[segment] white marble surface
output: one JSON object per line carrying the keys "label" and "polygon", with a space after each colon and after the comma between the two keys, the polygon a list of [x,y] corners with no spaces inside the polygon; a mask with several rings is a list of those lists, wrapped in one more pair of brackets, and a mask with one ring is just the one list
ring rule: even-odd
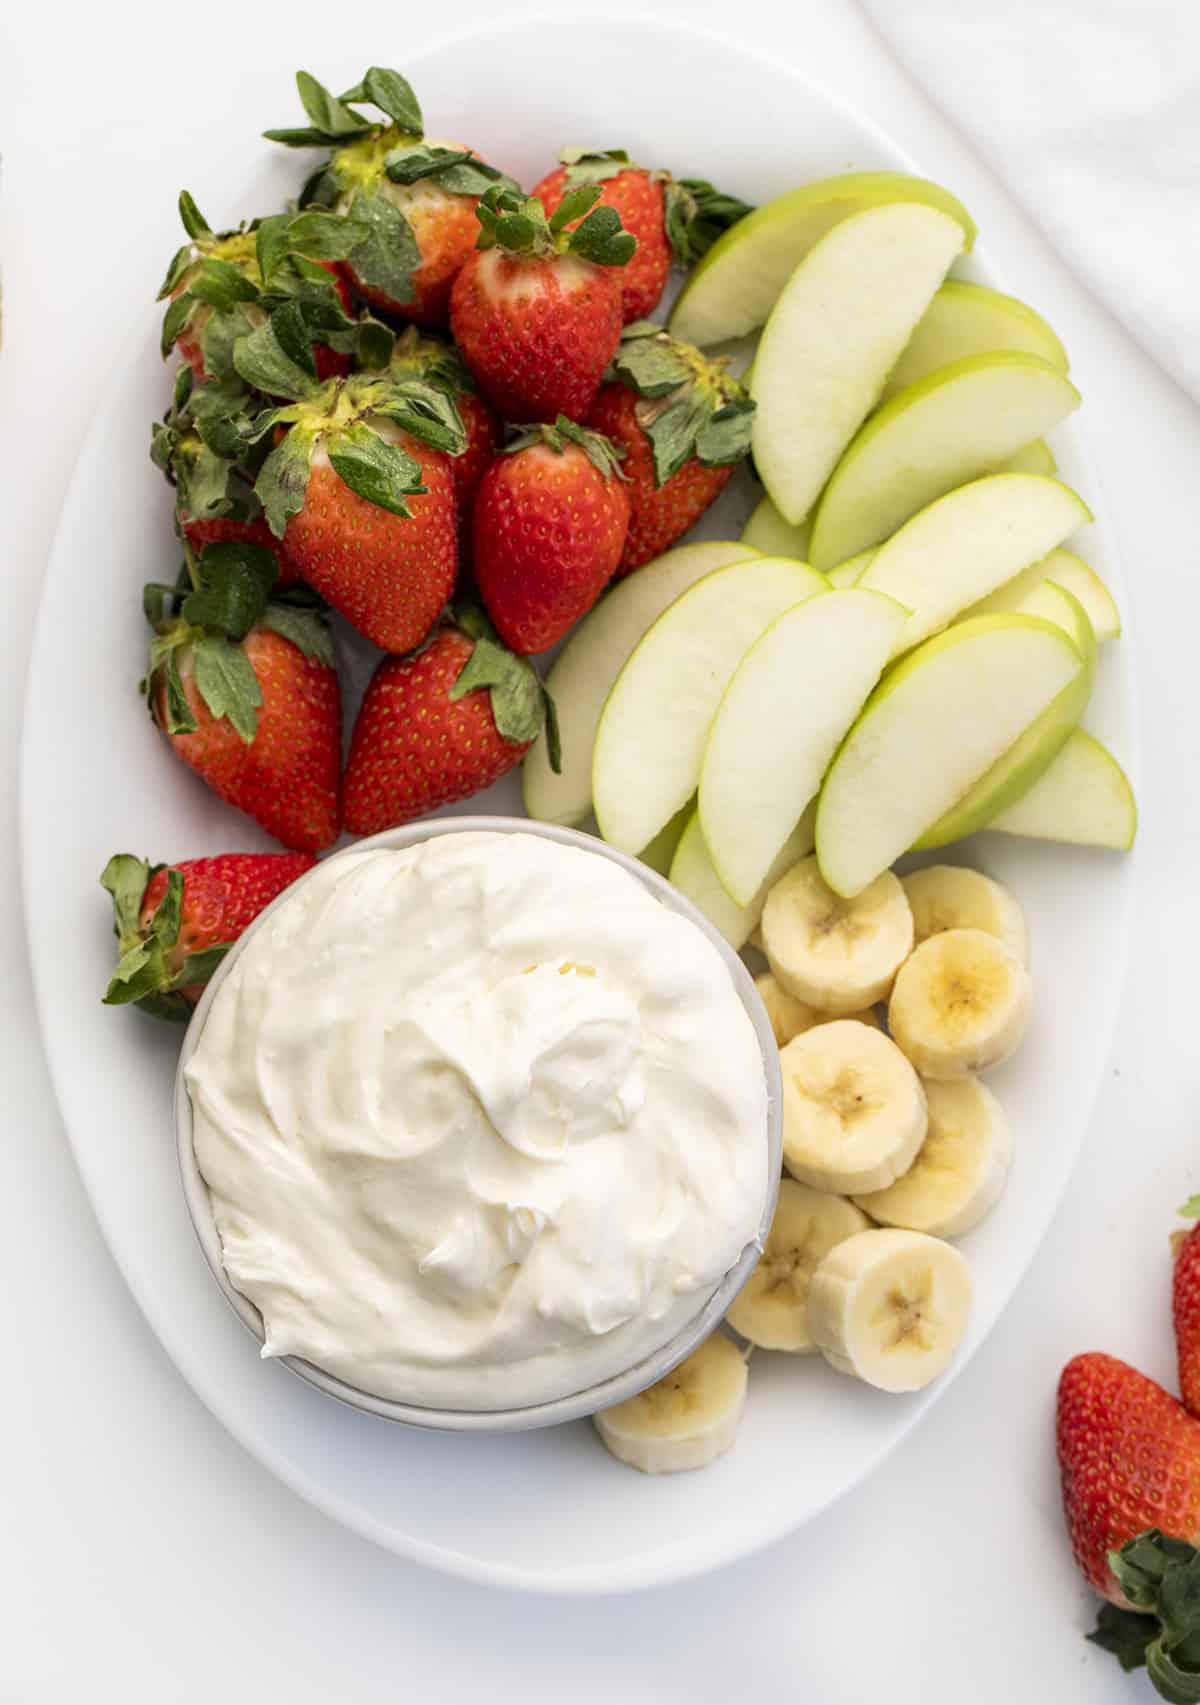
{"label": "white marble surface", "polygon": [[[3,517],[6,668],[0,676],[2,769],[0,1062],[7,1115],[0,1136],[0,1333],[8,1369],[0,1421],[5,1493],[0,1533],[0,1700],[18,1705],[263,1705],[415,1698],[593,1704],[621,1697],[643,1705],[761,1695],[834,1704],[1008,1705],[1015,1697],[1119,1705],[1148,1695],[1080,1639],[1092,1609],[1071,1568],[1060,1525],[1050,1431],[1055,1376],[1071,1352],[1103,1346],[1169,1378],[1166,1235],[1175,1205],[1200,1184],[1200,1067],[1193,1022],[1200,912],[1194,850],[1200,839],[1200,730],[1195,711],[1195,632],[1200,615],[1193,513],[1200,476],[1198,412],[1058,261],[1037,229],[885,53],[849,0],[745,0],[734,19],[711,0],[658,0],[655,9],[765,44],[872,112],[932,172],[950,175],[971,205],[1010,287],[1037,302],[1066,337],[1086,400],[1084,424],[1133,586],[1127,641],[1141,650],[1144,743],[1137,938],[1110,1072],[1073,1188],[1004,1323],[942,1404],[871,1482],[807,1531],[709,1580],[629,1599],[549,1603],[446,1581],[374,1549],[301,1504],[232,1443],[184,1385],[138,1315],[102,1244],[61,1133],[33,1026],[17,896],[14,804],[23,668],[45,554],[79,439],[131,317],[173,236],[172,195],[202,160],[289,106],[289,68],[319,61],[332,20],[327,6],[296,0],[283,13],[212,1],[189,14],[138,3],[84,12],[10,7],[0,17],[0,141],[5,157],[0,239],[6,341],[0,360],[0,513]],[[365,56],[403,63],[402,13],[373,3],[358,7]],[[455,28],[496,13],[481,0],[461,0]]]}

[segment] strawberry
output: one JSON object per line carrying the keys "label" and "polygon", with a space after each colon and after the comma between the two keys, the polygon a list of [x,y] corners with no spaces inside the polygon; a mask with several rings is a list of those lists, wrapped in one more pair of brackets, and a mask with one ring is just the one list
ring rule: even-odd
{"label": "strawberry", "polygon": [[478,394],[473,378],[456,348],[411,327],[397,338],[388,370],[392,379],[421,379],[450,396],[455,403],[466,434],[466,447],[451,463],[460,521],[469,516],[478,484],[496,454],[501,435],[500,424],[490,407]]}
{"label": "strawberry", "polygon": [[637,247],[612,208],[594,206],[600,189],[586,186],[571,192],[548,221],[539,200],[492,189],[476,208],[480,228],[477,246],[458,273],[451,295],[451,326],[456,340],[483,393],[502,416],[520,422],[551,421],[561,415],[580,421],[585,415],[619,339],[622,324],[619,273]]}
{"label": "strawberry", "polygon": [[698,520],[724,488],[737,461],[748,455],[754,406],[741,382],[729,375],[723,362],[708,360],[694,347],[675,340],[645,321],[626,330],[613,364],[615,380],[601,387],[586,422],[624,450],[622,469],[632,509],[629,529],[618,573],[628,573],[664,551]]}
{"label": "strawberry", "polygon": [[751,210],[747,204],[714,189],[710,183],[697,179],[675,180],[668,172],[649,169],[631,162],[625,150],[593,151],[569,147],[561,151],[562,164],[536,185],[531,193],[541,201],[548,216],[555,213],[569,190],[588,184],[599,184],[602,204],[611,207],[619,214],[623,227],[637,238],[637,251],[622,274],[622,310],[626,325],[643,318],[655,309],[666,286],[672,259],[685,268],[695,264],[723,231]]}
{"label": "strawberry", "polygon": [[1200,1425],[1167,1391],[1122,1361],[1098,1352],[1075,1357],[1064,1369],[1058,1386],[1057,1443],[1065,1514],[1076,1562],[1095,1590],[1119,1606],[1127,1602],[1109,1561],[1109,1553],[1139,1531],[1153,1527],[1190,1542],[1200,1535]]}
{"label": "strawberry", "polygon": [[242,378],[262,392],[294,399],[261,418],[258,431],[287,427],[261,466],[255,488],[273,534],[306,581],[380,649],[403,653],[420,644],[451,595],[457,572],[457,517],[451,459],[465,448],[465,432],[452,398],[426,381],[366,373],[320,385],[303,363],[303,336],[292,305],[285,305],[261,329],[238,343],[237,362]]}
{"label": "strawberry", "polygon": [[[302,206],[321,206],[351,218],[367,232],[346,255],[346,271],[362,297],[380,310],[426,325],[445,325],[452,282],[473,246],[478,229],[473,212],[479,198],[492,184],[516,185],[465,147],[452,143],[425,141],[422,110],[408,81],[396,71],[373,66],[355,87],[337,98],[306,72],[297,73],[297,87],[310,124],[301,128],[266,131],[266,137],[292,147],[328,147],[333,153],[310,178],[301,196]],[[373,120],[358,109],[365,102],[383,114],[383,122]]]}
{"label": "strawberry", "polygon": [[[1194,1415],[1200,1417],[1200,1225],[1195,1225],[1180,1241],[1174,1265],[1172,1288],[1173,1319],[1177,1350],[1179,1388],[1184,1406]],[[1191,1218],[1200,1214],[1200,1197],[1193,1197],[1180,1211]]]}
{"label": "strawberry", "polygon": [[160,1017],[186,1021],[203,988],[229,948],[266,906],[316,862],[310,853],[237,853],[187,860],[174,865],[152,865],[126,853],[110,858],[99,880],[112,897],[120,958],[104,998],[106,1004],[133,1004]]}
{"label": "strawberry", "polygon": [[163,323],[161,345],[164,358],[176,347],[199,381],[227,380],[233,377],[233,347],[237,339],[262,325],[275,309],[290,300],[300,308],[313,349],[316,370],[323,378],[348,371],[354,334],[349,290],[334,266],[364,235],[367,227],[320,212],[272,216],[221,234],[213,234],[187,190],[179,198],[180,213],[189,241],[174,255],[158,297],[170,299]]}
{"label": "strawberry", "polygon": [[478,588],[501,637],[512,650],[522,654],[539,652],[554,644],[597,600],[619,564],[629,523],[630,506],[613,448],[606,439],[561,416],[556,425],[535,427],[506,448],[486,473],[477,495],[473,519],[474,566]]}
{"label": "strawberry", "polygon": [[411,820],[484,789],[517,765],[541,730],[549,712],[552,749],[556,747],[552,714],[533,666],[504,649],[479,611],[470,610],[435,630],[422,650],[406,658],[386,658],[379,666],[365,694],[352,735],[345,782],[345,824],[350,833],[368,835]]}
{"label": "strawberry", "polygon": [[145,687],[152,716],[176,752],[223,800],[250,815],[287,848],[316,853],[334,842],[339,828],[340,694],[327,628],[316,610],[268,600],[277,570],[271,554],[253,545],[239,542],[208,545],[198,560],[188,553],[189,587],[147,586],[143,601],[154,632]]}
{"label": "strawberry", "polygon": [[1108,1554],[1108,1563],[1127,1608],[1107,1603],[1101,1609],[1096,1630],[1086,1638],[1114,1655],[1127,1673],[1145,1665],[1149,1679],[1160,1696],[1176,1705],[1185,1705],[1200,1700],[1200,1552],[1189,1542],[1167,1536],[1158,1527],[1150,1527]]}
{"label": "strawberry", "polygon": [[269,527],[253,488],[255,469],[247,440],[253,429],[252,400],[240,382],[196,386],[191,368],[183,365],[178,371],[173,402],[162,423],[153,423],[151,457],[175,490],[177,529],[197,554],[208,544],[237,541],[253,543],[271,551],[278,566],[277,589],[296,582],[300,576]]}

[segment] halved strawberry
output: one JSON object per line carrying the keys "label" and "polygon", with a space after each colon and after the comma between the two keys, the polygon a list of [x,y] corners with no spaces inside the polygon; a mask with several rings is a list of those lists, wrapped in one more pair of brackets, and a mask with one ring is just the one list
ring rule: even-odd
{"label": "halved strawberry", "polygon": [[481,389],[502,416],[520,422],[552,421],[561,415],[577,421],[584,417],[619,340],[621,328],[620,272],[637,248],[612,208],[595,206],[600,190],[595,185],[572,191],[549,220],[538,200],[491,189],[476,209],[480,227],[478,243],[456,278],[450,300],[453,335]]}
{"label": "halved strawberry", "polygon": [[[334,151],[306,184],[300,204],[330,208],[366,229],[346,257],[346,271],[360,294],[375,307],[428,326],[445,324],[452,281],[473,245],[478,231],[473,212],[478,199],[492,184],[513,182],[462,145],[425,140],[422,110],[408,81],[397,71],[372,66],[356,86],[337,98],[307,72],[298,72],[295,81],[310,124],[299,128],[268,130],[264,136],[292,147],[328,147]],[[382,123],[357,110],[365,102],[383,114]]]}
{"label": "halved strawberry", "polygon": [[176,347],[200,381],[227,380],[234,376],[233,349],[236,340],[257,328],[285,301],[294,302],[302,312],[318,372],[327,377],[348,370],[355,332],[349,292],[335,265],[364,237],[366,228],[319,211],[266,217],[220,234],[212,232],[189,193],[183,190],[179,199],[180,216],[190,240],[175,253],[158,297],[170,299],[163,323],[161,345],[164,358]]}
{"label": "halved strawberry", "polygon": [[649,315],[658,304],[666,285],[672,260],[684,267],[694,266],[721,233],[752,210],[747,203],[722,193],[704,179],[674,179],[669,172],[649,169],[631,161],[625,150],[591,150],[565,147],[560,154],[561,165],[538,183],[531,193],[541,201],[548,215],[556,212],[565,194],[582,185],[599,184],[602,203],[617,210],[624,228],[637,238],[637,251],[622,275],[623,316],[627,325]]}
{"label": "halved strawberry", "polygon": [[730,375],[724,361],[707,359],[698,349],[674,339],[649,321],[628,326],[613,362],[614,381],[603,385],[588,415],[588,424],[624,450],[621,467],[632,515],[618,573],[627,574],[663,552],[695,524],[727,484],[736,463],[749,453],[754,404],[741,382]]}
{"label": "halved strawberry", "polygon": [[287,305],[257,332],[239,343],[236,359],[242,377],[259,390],[294,400],[261,417],[259,432],[275,430],[278,440],[257,474],[256,491],[272,531],[306,581],[380,649],[404,653],[422,641],[451,595],[457,572],[457,519],[451,461],[465,447],[465,432],[452,398],[425,381],[365,373],[321,385],[313,374],[293,307]]}
{"label": "halved strawberry", "polygon": [[145,689],[152,716],[176,752],[225,801],[250,815],[288,848],[315,853],[333,844],[340,826],[340,691],[327,627],[316,609],[270,599],[277,568],[269,552],[251,544],[235,542],[208,545],[197,560],[189,550],[184,586],[147,586],[143,602],[154,632]]}
{"label": "halved strawberry", "polygon": [[204,986],[230,947],[268,904],[317,862],[310,853],[235,853],[153,865],[130,854],[113,855],[99,879],[112,898],[119,961],[104,997],[106,1005],[134,1004],[158,1017],[186,1021]]}

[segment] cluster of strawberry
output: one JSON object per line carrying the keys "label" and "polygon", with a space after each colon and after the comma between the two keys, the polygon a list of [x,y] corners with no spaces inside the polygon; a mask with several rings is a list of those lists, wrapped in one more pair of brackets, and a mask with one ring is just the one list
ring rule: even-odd
{"label": "cluster of strawberry", "polygon": [[[516,765],[544,727],[554,752],[554,713],[529,657],[556,644],[617,576],[638,568],[679,538],[712,503],[749,447],[751,400],[727,369],[645,319],[659,303],[673,262],[690,266],[748,207],[707,184],[636,165],[623,153],[569,150],[530,195],[468,146],[429,140],[412,86],[396,71],[375,67],[340,97],[298,73],[307,124],[264,134],[290,147],[325,151],[292,209],[216,233],[185,192],[179,205],[186,236],[164,279],[163,354],[181,357],[170,411],[154,428],[151,454],[173,485],[184,563],[176,584],[147,587],[144,607],[153,632],[145,688],[152,716],[177,754],[216,792],[292,851],[315,856],[346,831],[370,835],[480,791]],[[227,919],[192,928],[187,893],[138,860],[126,859],[114,901],[123,956],[108,997],[178,1014],[204,980],[195,970],[250,922],[242,890]],[[328,617],[332,610],[384,653],[358,709],[343,774],[340,690]],[[248,886],[266,892],[285,868],[257,858]]]}
{"label": "cluster of strawberry", "polygon": [[[1062,1372],[1058,1389],[1057,1442],[1065,1515],[1076,1562],[1090,1585],[1108,1600],[1091,1639],[1131,1670],[1144,1664],[1157,1691],[1169,1701],[1200,1701],[1200,1504],[1200,1228],[1177,1236],[1172,1298],[1181,1400],[1120,1359],[1096,1351],[1075,1357]],[[1200,1215],[1199,1196],[1183,1206],[1185,1215]]]}

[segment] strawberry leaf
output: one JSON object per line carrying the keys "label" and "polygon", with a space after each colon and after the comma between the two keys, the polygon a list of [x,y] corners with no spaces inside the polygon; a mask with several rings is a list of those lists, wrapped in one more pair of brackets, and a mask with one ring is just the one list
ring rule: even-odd
{"label": "strawberry leaf", "polygon": [[220,312],[228,312],[241,302],[254,300],[259,294],[257,285],[237,266],[230,262],[206,257],[197,262],[189,277],[188,290],[193,297]]}
{"label": "strawberry leaf", "polygon": [[395,347],[396,337],[392,329],[368,314],[355,327],[354,355],[357,367],[364,372],[380,371],[388,367]]}
{"label": "strawberry leaf", "polygon": [[610,179],[631,166],[627,151],[619,149],[601,151],[575,147],[565,147],[560,150],[560,162],[567,166],[566,182],[571,185],[598,184]]}
{"label": "strawberry leaf", "polygon": [[187,955],[174,981],[181,987],[204,984],[209,980],[229,951],[232,943],[223,942],[213,944],[206,948]]}
{"label": "strawberry leaf", "polygon": [[166,731],[172,735],[194,733],[198,726],[188,701],[179,666],[178,648],[171,646],[163,659],[166,708]]}
{"label": "strawberry leaf", "polygon": [[233,366],[244,381],[267,395],[299,400],[314,395],[319,388],[309,334],[299,304],[288,302],[276,310],[264,324],[236,341],[233,352]]}
{"label": "strawberry leaf", "polygon": [[112,899],[114,918],[114,931],[123,950],[131,943],[139,939],[139,920],[142,903],[146,888],[159,867],[128,854],[119,854],[110,858],[100,877],[100,883]]}
{"label": "strawberry leaf", "polygon": [[403,130],[419,137],[424,133],[423,115],[413,89],[405,77],[395,70],[371,66],[354,92],[342,96],[343,100],[369,100]]}
{"label": "strawberry leaf", "polygon": [[314,76],[302,70],[296,73],[296,85],[303,107],[313,126],[331,141],[360,135],[370,128],[363,116],[355,112],[323,86]]}
{"label": "strawberry leaf", "polygon": [[569,444],[583,450],[595,469],[608,480],[614,477],[623,478],[619,458],[625,453],[604,435],[584,427],[560,414],[554,425],[542,424],[526,428],[503,448],[502,454],[514,454],[540,444],[547,446],[557,454],[564,454]]}
{"label": "strawberry leaf", "polygon": [[276,633],[297,646],[305,656],[329,667],[335,666],[331,634],[328,624],[319,611],[273,601],[268,603],[258,625]]}
{"label": "strawberry leaf", "polygon": [[720,466],[735,463],[745,458],[750,452],[753,418],[756,406],[752,399],[746,397],[732,400],[713,413],[699,430],[695,442],[695,453],[699,461],[706,466]]}
{"label": "strawberry leaf", "polygon": [[481,689],[490,691],[492,716],[499,734],[507,740],[524,745],[536,739],[545,722],[545,709],[541,682],[528,660],[514,655],[501,644],[479,613],[473,612],[458,624],[469,632],[476,629],[474,648],[449,692],[450,701],[456,702],[470,692]]}
{"label": "strawberry leaf", "polygon": [[549,219],[549,229],[557,234],[569,224],[581,219],[592,209],[600,197],[601,191],[597,184],[591,183],[567,190],[556,209]]}
{"label": "strawberry leaf", "polygon": [[1135,1610],[1127,1612],[1105,1605],[1090,1640],[1115,1655],[1127,1671],[1146,1663],[1149,1678],[1161,1696],[1175,1705],[1196,1705],[1200,1700],[1200,1552],[1185,1541],[1166,1536],[1156,1529],[1147,1529],[1108,1555],[1108,1566]]}
{"label": "strawberry leaf", "polygon": [[259,303],[242,302],[227,312],[213,312],[207,318],[199,335],[199,342],[207,381],[214,378],[223,384],[238,380],[233,359],[238,338],[248,335],[263,323],[264,316]]}
{"label": "strawberry leaf", "polygon": [[717,190],[708,180],[698,179],[668,180],[664,194],[664,228],[676,259],[684,267],[694,266],[722,233],[754,209],[751,205]]}
{"label": "strawberry leaf", "polygon": [[169,949],[177,943],[181,924],[184,881],[181,871],[173,868],[168,870],[165,892],[151,919],[151,929],[165,950]]}
{"label": "strawberry leaf", "polygon": [[623,333],[621,343],[612,363],[615,374],[642,396],[654,398],[669,394],[694,376],[694,368],[684,356],[679,345],[651,322],[637,322]]}
{"label": "strawberry leaf", "polygon": [[1178,1211],[1182,1217],[1191,1218],[1200,1218],[1200,1195],[1193,1195],[1187,1199]]}
{"label": "strawberry leaf", "polygon": [[623,228],[619,213],[612,207],[600,205],[595,207],[570,235],[568,246],[571,252],[598,265],[607,266],[623,266],[631,259],[637,248],[636,238]]}
{"label": "strawberry leaf", "polygon": [[344,260],[370,235],[367,227],[352,219],[320,210],[309,210],[297,214],[287,221],[286,230],[289,251],[312,260]]}
{"label": "strawberry leaf", "polygon": [[177,250],[172,258],[162,285],[159,290],[156,300],[161,300],[171,295],[188,269],[193,263],[195,256],[192,245],[188,243]]}
{"label": "strawberry leaf", "polygon": [[250,744],[255,738],[262,693],[250,660],[241,646],[217,635],[205,635],[196,642],[193,649],[193,670],[197,690],[214,718],[228,720],[245,743]]}
{"label": "strawberry leaf", "polygon": [[408,379],[384,384],[373,411],[384,415],[408,432],[433,447],[451,455],[460,455],[466,448],[466,432],[453,397],[441,386],[418,379]]}
{"label": "strawberry leaf", "polygon": [[404,517],[412,516],[406,497],[428,490],[423,484],[420,464],[400,446],[390,444],[368,426],[358,422],[329,439],[327,448],[331,465],[341,480],[359,496],[391,513]]}
{"label": "strawberry leaf", "polygon": [[181,191],[178,200],[178,208],[181,221],[189,238],[195,241],[212,236],[211,228],[200,212],[191,194],[186,189]]}
{"label": "strawberry leaf", "polygon": [[285,213],[264,218],[259,224],[255,233],[257,263],[265,285],[289,252],[288,234],[289,218]]}
{"label": "strawberry leaf", "polygon": [[1153,1616],[1105,1604],[1100,1610],[1095,1630],[1085,1637],[1088,1641],[1117,1657],[1122,1669],[1128,1673],[1144,1665],[1146,1661],[1146,1649],[1157,1636],[1158,1624]]}
{"label": "strawberry leaf", "polygon": [[519,193],[519,187],[514,180],[472,155],[469,150],[458,150],[435,144],[421,143],[393,150],[385,159],[384,169],[389,179],[398,184],[409,185],[425,179],[432,180],[449,193],[481,197],[494,183]]}
{"label": "strawberry leaf", "polygon": [[360,189],[355,195],[351,208],[351,216],[354,221],[367,227],[370,234],[353,249],[349,258],[357,279],[369,288],[381,291],[397,304],[406,304],[414,300],[413,273],[421,263],[420,250],[411,227],[402,212],[382,195],[367,196]]}
{"label": "strawberry leaf", "polygon": [[312,436],[294,426],[267,457],[256,480],[255,489],[273,535],[282,539],[289,518],[302,508],[307,490],[311,469]]}
{"label": "strawberry leaf", "polygon": [[183,601],[182,616],[190,625],[209,629],[234,640],[241,640],[257,622],[266,607],[269,593],[278,576],[278,561],[270,550],[243,540],[209,543],[201,553],[197,569],[198,587]]}
{"label": "strawberry leaf", "polygon": [[161,332],[160,347],[163,358],[167,357],[187,324],[196,306],[196,300],[185,290],[171,301],[165,313]]}

